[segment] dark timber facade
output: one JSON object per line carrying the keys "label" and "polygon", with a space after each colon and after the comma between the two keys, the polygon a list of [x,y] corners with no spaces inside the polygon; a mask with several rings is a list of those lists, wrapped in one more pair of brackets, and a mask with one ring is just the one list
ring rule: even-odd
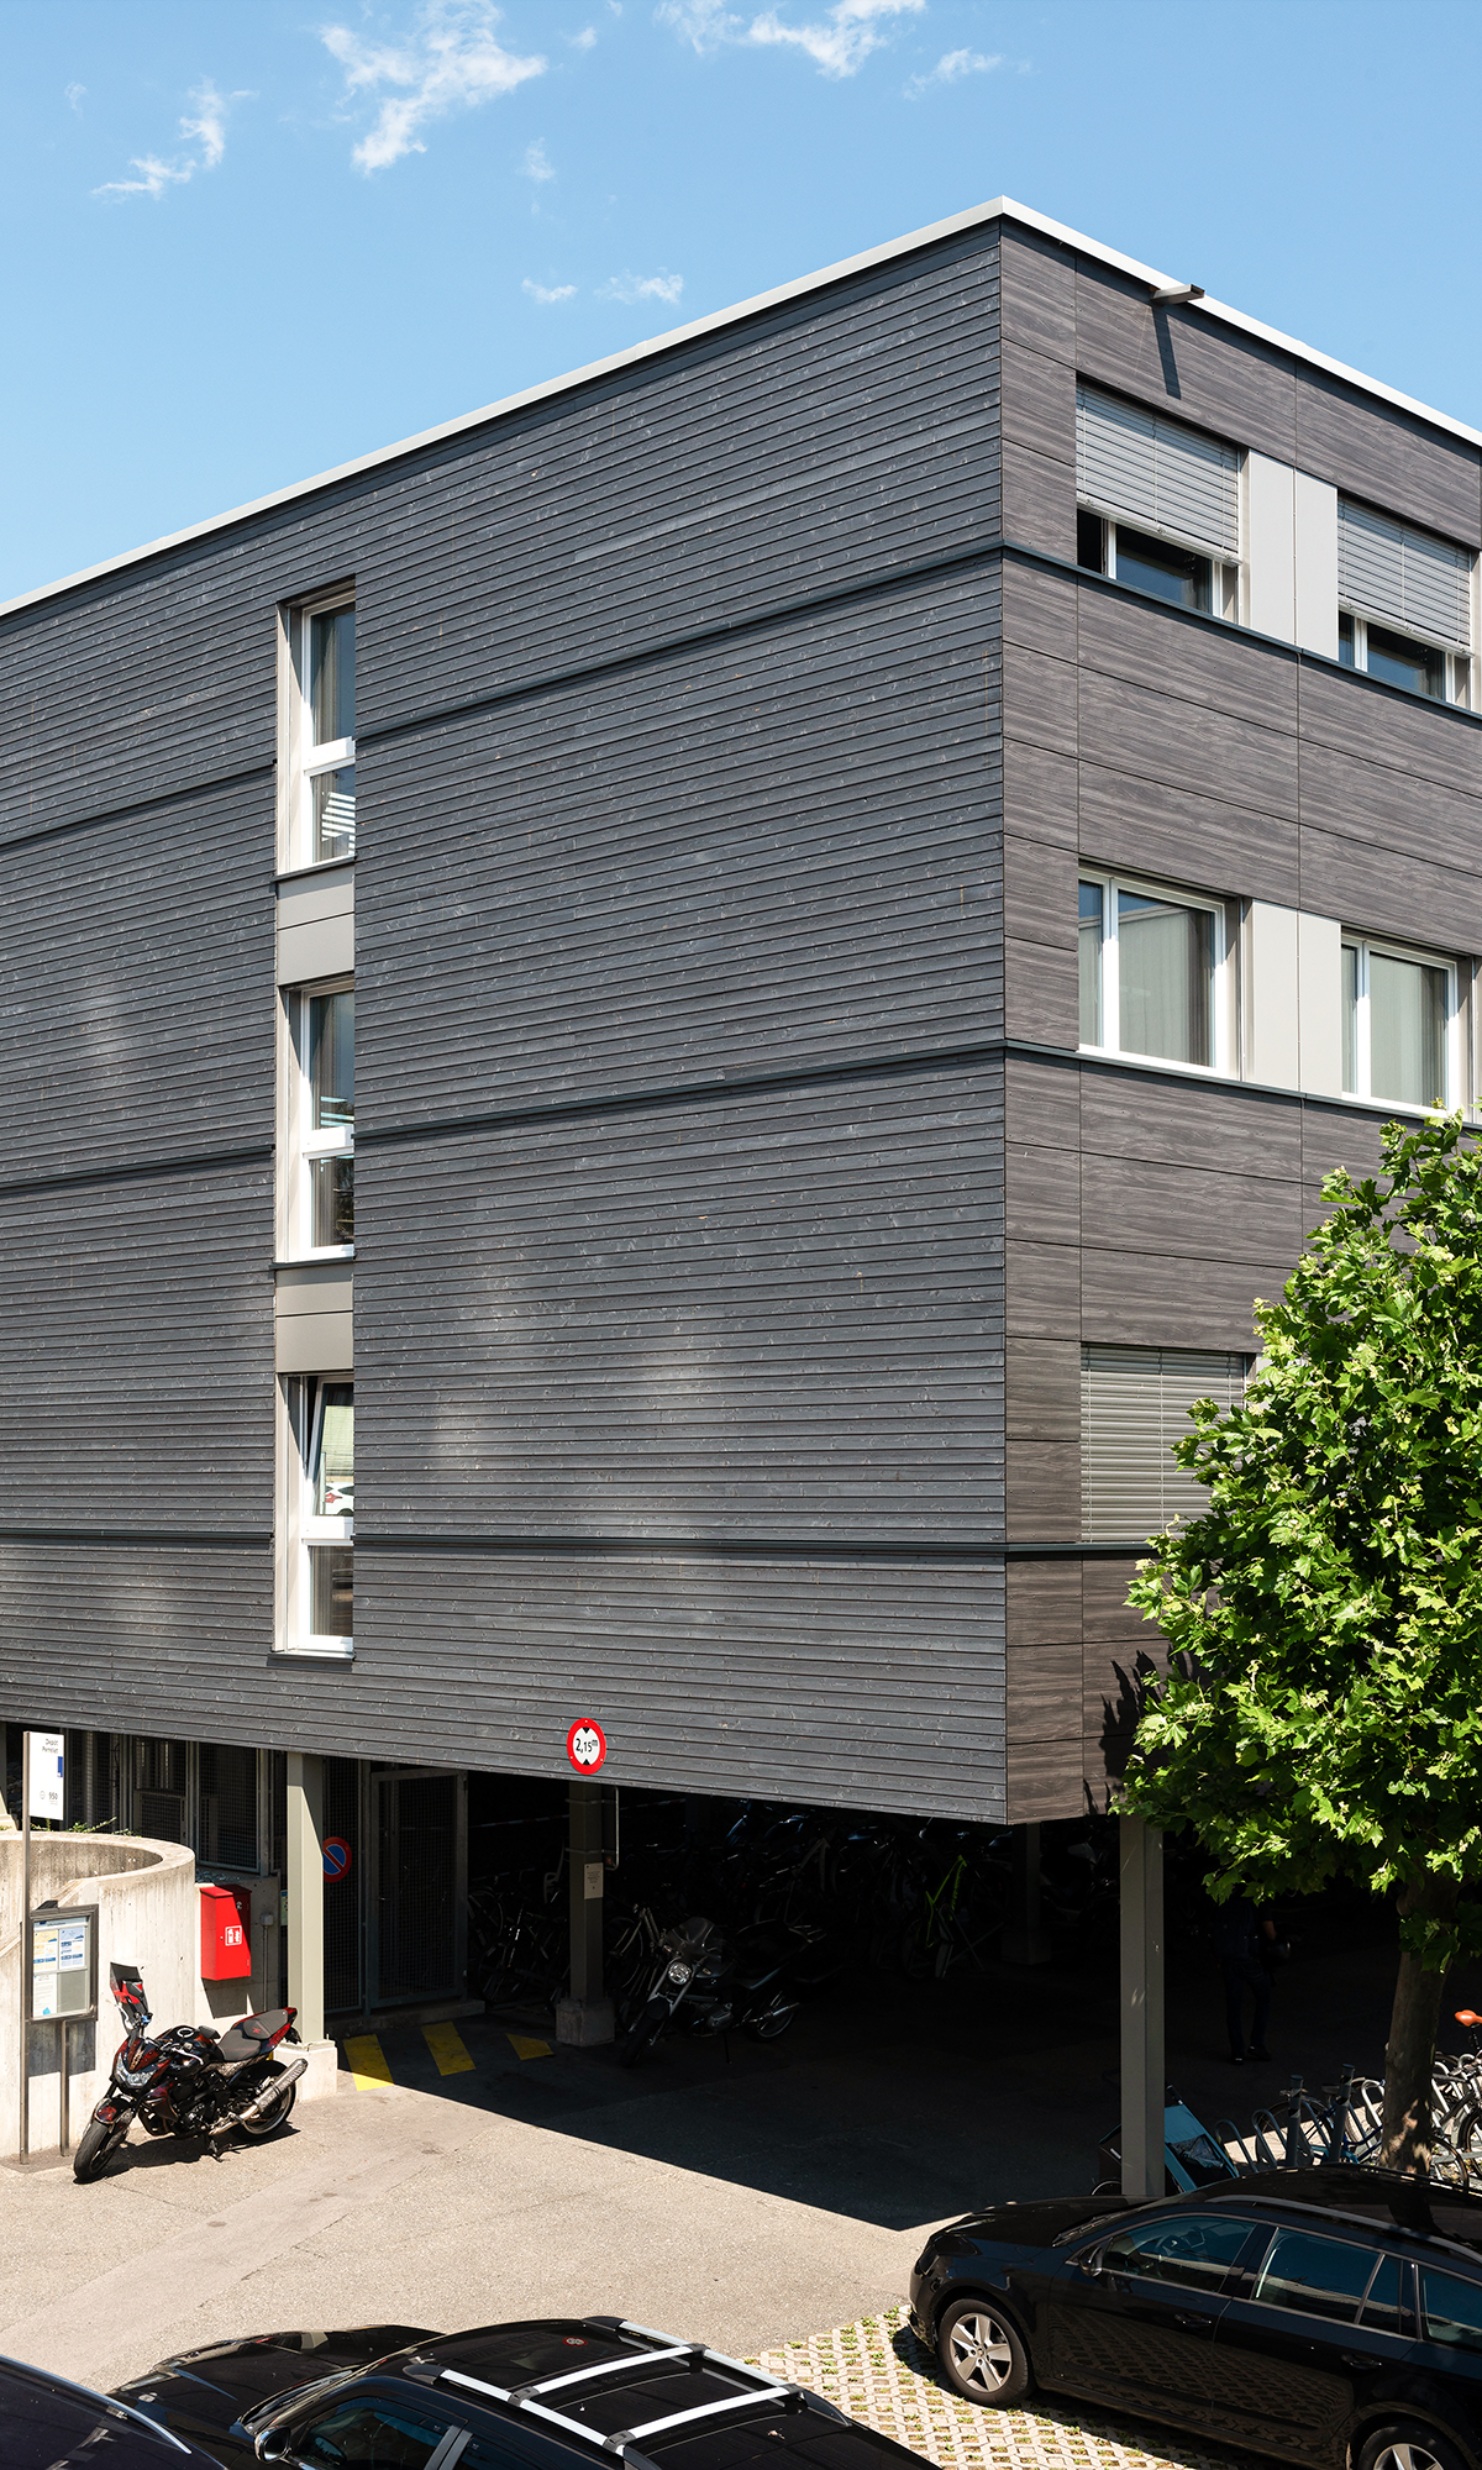
{"label": "dark timber facade", "polygon": [[[1473,1093],[1471,955],[1482,954],[1482,731],[1459,638],[1411,628],[1446,668],[1443,692],[1387,684],[1378,614],[1365,675],[1336,614],[1301,616],[1304,487],[1473,556],[1482,537],[1482,445],[1196,299],[1153,302],[1154,277],[1005,205],[22,603],[2,615],[0,1692],[10,1721],[415,1766],[561,1776],[573,1716],[606,1726],[609,1781],[1019,1822],[1105,1804],[1146,1633],[1121,1607],[1136,1534],[1087,1533],[1085,1445],[1094,1364],[1249,1355],[1252,1305],[1288,1273],[1333,1164],[1370,1162],[1389,1104],[1346,1089],[1333,1020],[1280,1030],[1282,951],[1318,952],[1336,1004],[1373,947],[1437,956],[1455,1099]],[[349,1264],[294,1263],[281,1231],[283,948],[328,983],[313,936],[352,907],[358,1050],[353,1345],[359,1452],[352,1657],[281,1651],[283,1388],[348,1298]],[[1099,396],[1229,450],[1239,525],[1224,606],[1171,605],[1087,550],[1076,407]],[[1078,1015],[1078,880],[1208,901],[1221,951],[1214,1060],[1127,1059]],[[357,608],[357,855],[338,865],[284,861],[282,616],[344,586]],[[1299,574],[1290,628],[1273,604],[1268,540]],[[1258,490],[1297,488],[1294,551]],[[1190,531],[1132,504],[1128,513],[1154,541]],[[319,1370],[348,1373],[342,1330]]]}

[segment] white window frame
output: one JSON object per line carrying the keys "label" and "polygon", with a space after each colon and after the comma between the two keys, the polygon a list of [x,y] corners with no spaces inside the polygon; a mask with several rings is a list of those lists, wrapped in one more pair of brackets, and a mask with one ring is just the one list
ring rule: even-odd
{"label": "white window frame", "polygon": [[[1382,1108],[1420,1119],[1455,1108],[1461,1083],[1461,1018],[1458,968],[1456,962],[1436,953],[1344,928],[1340,947],[1358,954],[1355,1036],[1355,1073],[1361,1087],[1341,1094],[1351,1104]],[[1371,1094],[1371,1040],[1369,1010],[1369,958],[1373,954],[1442,971],[1446,985],[1445,1062],[1447,1086],[1438,1108]]]}
{"label": "white window frame", "polygon": [[[1221,606],[1187,613],[1208,616],[1230,625],[1243,624],[1247,600],[1245,559],[1234,559],[1206,543],[1163,526],[1127,518],[1126,529],[1148,539],[1157,539],[1205,560],[1211,567],[1212,604],[1217,597]],[[1102,524],[1102,576],[1147,599],[1156,600],[1160,597],[1121,580],[1116,570],[1116,541],[1119,522],[1123,520],[1089,497],[1077,497],[1078,510],[1091,514]]]}
{"label": "white window frame", "polygon": [[282,1153],[285,1170],[280,1179],[282,1210],[279,1232],[279,1258],[289,1263],[354,1259],[354,1244],[315,1246],[313,1242],[313,1167],[322,1158],[354,1156],[354,1126],[317,1127],[313,1124],[309,1029],[313,999],[354,989],[354,975],[347,973],[331,979],[283,989],[283,1097],[281,1117],[284,1133]]}
{"label": "white window frame", "polygon": [[[1368,634],[1371,623],[1402,640],[1412,642],[1427,651],[1441,655],[1444,661],[1445,694],[1440,698],[1417,694],[1418,702],[1440,702],[1456,708],[1472,709],[1472,656],[1438,639],[1386,620],[1371,620],[1340,598],[1340,616],[1349,620],[1353,630],[1354,649],[1353,670],[1368,674]],[[1400,686],[1393,691],[1410,691]]]}
{"label": "white window frame", "polygon": [[1151,880],[1079,864],[1076,883],[1093,882],[1102,886],[1103,926],[1101,953],[1101,1028],[1104,1038],[1109,1026],[1115,1030],[1120,1018],[1119,929],[1116,894],[1122,890],[1209,913],[1214,920],[1211,969],[1212,1061],[1206,1065],[1139,1053],[1115,1043],[1079,1044],[1078,1051],[1206,1079],[1231,1077],[1234,1069],[1234,1042],[1232,1012],[1233,952],[1227,930],[1226,904],[1218,898]]}
{"label": "white window frame", "polygon": [[312,619],[357,604],[354,586],[342,584],[283,609],[281,638],[279,770],[280,774],[279,871],[298,873],[354,863],[354,853],[319,858],[314,852],[313,781],[326,772],[355,764],[356,741],[352,736],[321,743],[314,742],[309,670]]}
{"label": "white window frame", "polygon": [[353,1549],[354,1517],[320,1518],[313,1513],[314,1464],[322,1426],[325,1387],[331,1385],[354,1387],[353,1375],[345,1372],[288,1376],[282,1385],[286,1429],[284,1435],[283,1529],[287,1548],[279,1555],[281,1578],[277,1647],[279,1652],[345,1661],[354,1658],[354,1637],[315,1635],[309,1628],[312,1594],[310,1551],[313,1546]]}

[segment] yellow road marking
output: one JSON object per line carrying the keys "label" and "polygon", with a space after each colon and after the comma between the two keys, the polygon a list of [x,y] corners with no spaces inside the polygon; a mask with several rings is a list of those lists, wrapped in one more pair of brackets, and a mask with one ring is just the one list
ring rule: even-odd
{"label": "yellow road marking", "polygon": [[552,2055],[551,2045],[546,2041],[510,2032],[507,2038],[517,2057],[525,2061]]}
{"label": "yellow road marking", "polygon": [[393,2079],[378,2037],[372,2034],[353,2037],[346,2040],[344,2048],[351,2069],[354,2089],[369,2089],[391,2084]]}
{"label": "yellow road marking", "polygon": [[473,2070],[474,2061],[454,2024],[446,2022],[423,2027],[423,2036],[442,2076]]}

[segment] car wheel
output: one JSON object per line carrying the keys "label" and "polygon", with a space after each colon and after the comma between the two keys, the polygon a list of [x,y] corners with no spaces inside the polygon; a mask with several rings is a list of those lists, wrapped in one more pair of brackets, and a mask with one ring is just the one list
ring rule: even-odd
{"label": "car wheel", "polygon": [[[966,2297],[945,2310],[938,2329],[937,2346],[941,2366],[951,2387],[972,2402],[1001,2407],[1015,2404],[1032,2389],[1033,2378],[1027,2349],[1015,2325],[989,2301]],[[1408,2470],[1406,2465],[1386,2465],[1384,2470]],[[1418,2462],[1413,2470],[1426,2470]]]}
{"label": "car wheel", "polygon": [[1358,2452],[1354,2470],[1465,2470],[1464,2457],[1457,2446],[1434,2430],[1414,2422],[1400,2422],[1372,2431]]}

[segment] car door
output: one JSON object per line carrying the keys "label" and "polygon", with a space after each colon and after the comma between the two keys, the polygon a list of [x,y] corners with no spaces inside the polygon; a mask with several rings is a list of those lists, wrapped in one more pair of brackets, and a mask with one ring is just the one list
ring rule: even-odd
{"label": "car door", "polygon": [[1360,2230],[1339,2233],[1277,2224],[1267,2251],[1224,2309],[1218,2333],[1223,2414],[1220,2431],[1231,2439],[1331,2463],[1336,2438],[1354,2411],[1361,2385],[1400,2350],[1401,2265]]}
{"label": "car door", "polygon": [[1415,2364],[1426,2376],[1428,2400],[1476,2456],[1482,2431],[1482,2281],[1424,2263],[1419,2266],[1420,2308],[1420,2340],[1414,2352]]}
{"label": "car door", "polygon": [[1214,2422],[1215,2338],[1230,2273],[1252,2241],[1252,2217],[1202,2207],[1142,2220],[1072,2251],[1046,2291],[1043,2382],[1203,2431]]}

